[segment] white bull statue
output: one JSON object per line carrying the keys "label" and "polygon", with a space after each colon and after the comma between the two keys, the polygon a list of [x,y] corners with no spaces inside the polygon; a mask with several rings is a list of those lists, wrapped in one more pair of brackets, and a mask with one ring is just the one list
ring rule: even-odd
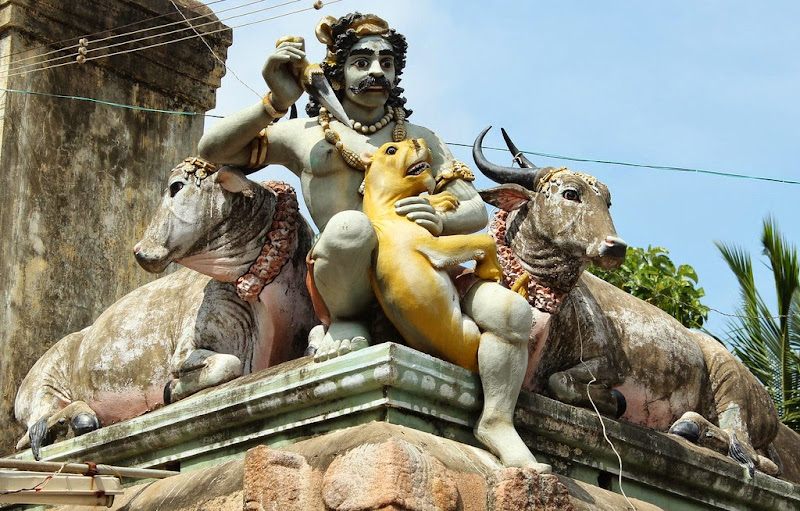
{"label": "white bull statue", "polygon": [[800,482],[798,459],[800,436],[779,423],[777,412],[764,387],[727,349],[711,337],[689,329],[663,311],[583,271],[590,262],[606,269],[618,266],[624,259],[626,244],[617,235],[609,212],[610,198],[608,188],[593,177],[563,168],[537,168],[519,152],[503,131],[509,149],[522,168],[501,167],[486,160],[480,147],[489,127],[474,141],[473,156],[482,172],[501,186],[480,192],[485,201],[500,208],[489,228],[495,238],[506,285],[527,295],[534,314],[529,365],[523,389],[548,394],[561,401],[588,408],[593,402],[602,413],[653,429],[673,433],[730,456],[749,467]]}
{"label": "white bull statue", "polygon": [[38,360],[20,385],[15,404],[15,417],[29,429],[16,448],[31,446],[38,460],[40,447],[53,441],[59,435],[77,435],[136,416],[228,380],[301,356],[306,346],[308,332],[316,321],[305,283],[306,269],[305,256],[311,245],[312,230],[298,212],[295,191],[283,183],[260,184],[247,180],[240,171],[225,167],[221,169],[198,158],[188,158],[172,170],[163,200],[143,239],[133,249],[138,262],[149,272],[161,272],[173,261],[186,267],[132,291],[105,310],[91,326],[60,339]]}

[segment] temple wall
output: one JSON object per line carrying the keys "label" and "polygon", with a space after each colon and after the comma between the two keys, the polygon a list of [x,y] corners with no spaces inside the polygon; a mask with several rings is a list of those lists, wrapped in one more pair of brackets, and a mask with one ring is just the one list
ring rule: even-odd
{"label": "temple wall", "polygon": [[[0,91],[0,304],[0,455],[8,453],[23,431],[13,418],[13,405],[19,383],[36,360],[61,336],[86,327],[109,305],[129,291],[155,278],[137,266],[130,249],[142,234],[165,186],[168,170],[186,156],[194,154],[203,128],[203,117],[138,111],[91,102]],[[150,20],[114,33],[161,25],[182,19],[168,0],[69,1],[51,0],[1,0],[0,5],[0,88],[93,98],[109,102],[160,109],[202,113],[212,108],[224,69],[199,38],[77,64],[74,51],[42,55],[53,50],[77,44],[80,36],[145,20]],[[192,34],[188,31],[90,53],[86,57],[145,46]],[[231,38],[229,29],[205,38],[224,60]],[[156,33],[150,32],[95,43],[109,33],[89,37],[89,50]],[[196,0],[179,0],[190,18],[211,12]],[[66,54],[68,59],[22,67]],[[220,23],[200,28],[203,33],[224,28]],[[38,68],[67,62],[71,64],[44,70]]]}

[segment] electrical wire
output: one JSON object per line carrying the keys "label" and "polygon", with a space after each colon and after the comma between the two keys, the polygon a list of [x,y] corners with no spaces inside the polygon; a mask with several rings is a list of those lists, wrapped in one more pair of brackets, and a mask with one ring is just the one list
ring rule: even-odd
{"label": "electrical wire", "polygon": [[[226,115],[217,115],[192,112],[170,110],[149,108],[138,106],[105,101],[97,99],[79,96],[69,95],[63,95],[32,91],[4,88],[0,88],[0,91],[6,92],[39,96],[92,102],[109,106],[142,111],[177,115],[200,116],[222,119]],[[726,316],[731,317],[749,318],[751,316],[744,316],[727,313],[708,307],[710,311]],[[792,317],[798,314],[791,315],[782,315],[758,317],[761,319],[779,319],[783,317]],[[800,184],[791,181],[787,182],[774,179],[768,179],[765,181],[787,184]],[[737,175],[737,177],[755,180],[762,179],[757,176]],[[451,142],[447,142],[448,145],[455,146],[462,146],[467,147],[466,144]],[[637,167],[642,168],[650,168],[650,165],[642,164],[638,164]],[[485,147],[485,149],[491,149],[499,151],[506,151],[505,149]],[[718,172],[716,174],[723,177],[729,177],[726,173]],[[530,151],[521,151],[527,154],[537,154]],[[652,293],[662,294],[654,290],[649,289]],[[666,295],[661,295],[667,298],[674,300],[673,298]],[[333,0],[331,3],[343,0]],[[688,305],[682,302],[679,302],[681,305]]]}
{"label": "electrical wire", "polygon": [[[104,41],[109,40],[147,31],[159,29],[178,24],[183,23],[182,19],[170,23],[144,28],[129,32],[113,35],[98,39],[93,39],[89,41],[92,45]],[[73,45],[54,50],[40,55],[36,55],[17,60],[12,67],[15,69],[20,68],[19,64],[27,61],[41,58],[56,53],[78,48],[81,44],[73,44]],[[238,9],[257,3],[261,3],[268,0],[255,0],[245,4],[217,11],[220,13]],[[174,13],[170,12],[161,15],[125,25],[119,28],[143,23],[147,21],[174,15]],[[40,64],[74,56],[74,53],[69,55],[33,63]],[[7,56],[0,57],[0,59],[48,46],[41,46],[13,53]],[[213,11],[208,14],[200,15],[190,19],[193,21],[202,18],[208,18],[216,15]],[[112,31],[117,29],[112,29],[85,36],[80,36],[79,39],[88,39],[93,35],[97,35],[107,32]],[[75,41],[75,39],[63,40],[63,42]],[[55,45],[61,43],[52,43]]]}
{"label": "electrical wire", "polygon": [[[175,43],[198,37],[196,34],[188,36],[142,47],[119,51],[113,53],[86,58],[85,62],[113,56],[123,54],[140,51]],[[207,36],[232,29],[239,28],[269,21],[311,10],[317,10],[314,6],[306,8],[300,9],[286,13],[261,19],[231,27],[227,27],[211,31],[205,33]],[[70,61],[41,68],[0,76],[0,79],[23,75],[34,72],[37,72],[69,65],[80,64],[76,61]],[[330,0],[326,5],[337,3],[343,0]],[[292,0],[292,3],[301,0]]]}
{"label": "electrical wire", "polygon": [[0,92],[6,92],[15,93],[38,96],[72,100],[85,101],[109,106],[140,111],[175,115],[196,116],[218,118],[224,118],[220,115],[206,114],[195,112],[190,112],[150,108],[105,101],[97,99],[78,96],[65,95],[19,90],[14,89],[0,88]]}
{"label": "electrical wire", "polygon": [[[184,19],[186,23],[200,39],[217,61],[221,63],[240,83],[254,93],[257,97],[261,98],[261,95],[242,80],[239,76],[214,50],[206,40],[197,30],[192,24],[190,18],[189,20],[173,0],[169,0]],[[258,3],[263,0],[258,0],[252,3]]]}
{"label": "electrical wire", "polygon": [[33,491],[39,491],[43,490],[52,479],[60,474],[63,470],[67,463],[62,463],[61,467],[55,473],[45,476],[43,480],[39,483],[32,487],[28,488],[21,488],[17,490],[6,491],[0,492],[0,495],[10,495],[24,492]]}
{"label": "electrical wire", "polygon": [[[200,24],[151,35],[114,43],[99,47],[87,49],[86,55],[117,47],[167,36],[191,30],[195,32],[194,36],[176,39],[170,42],[177,42],[196,37],[201,37],[196,29],[212,25],[216,25],[224,21],[249,16],[256,13],[268,11],[302,1],[303,0],[291,0],[283,3],[255,10]],[[29,72],[46,70],[78,62],[73,61],[37,68],[37,66],[75,57],[78,53],[71,53],[67,55],[19,66],[11,66],[7,71],[6,77],[15,76]],[[171,26],[184,23],[182,20],[157,27],[148,28],[117,36],[104,39],[106,40]],[[221,29],[206,32],[206,36],[230,29],[226,27]],[[151,45],[140,49],[147,49],[160,45]],[[264,0],[259,0],[248,5],[259,3]],[[66,49],[77,48],[79,44]],[[198,16],[192,20],[208,16]],[[87,62],[93,58],[86,58]],[[90,44],[98,41],[89,41]],[[109,56],[118,54],[102,55]]]}
{"label": "electrical wire", "polygon": [[[574,157],[561,155],[530,151],[520,151],[520,153],[562,160],[580,162],[633,167],[638,168],[646,168],[659,170],[698,173],[726,177],[765,181],[785,184],[800,185],[800,181],[767,177],[732,173],[700,169],[681,167],[654,165],[623,162]],[[482,148],[495,151],[508,152],[506,148],[490,147],[485,146]],[[454,143],[448,142],[448,145],[472,148],[472,144]]]}
{"label": "electrical wire", "polygon": [[[157,16],[147,18],[116,27],[80,36],[77,38],[89,38],[98,35],[133,26],[150,21],[175,14],[171,11]],[[5,58],[10,58],[17,55],[41,49],[46,48],[76,40],[75,37],[54,42],[49,44],[41,45],[26,49],[17,51],[4,56],[0,56],[0,61]],[[69,47],[51,51],[39,56],[43,56],[62,51],[66,49],[77,47],[79,45],[74,45]],[[209,2],[205,2],[206,7],[207,6],[223,2],[230,0],[214,0]]]}

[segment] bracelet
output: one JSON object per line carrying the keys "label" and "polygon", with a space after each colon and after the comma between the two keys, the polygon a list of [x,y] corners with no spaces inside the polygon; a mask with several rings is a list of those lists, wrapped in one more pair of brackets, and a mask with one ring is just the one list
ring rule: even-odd
{"label": "bracelet", "polygon": [[465,181],[475,181],[475,176],[466,164],[458,160],[453,160],[452,169],[447,169],[435,177],[435,193],[437,193],[448,183],[456,179],[461,179]]}
{"label": "bracelet", "polygon": [[279,119],[286,115],[288,111],[288,109],[281,111],[276,110],[272,102],[272,93],[270,90],[262,99],[262,104],[267,114],[274,119]]}
{"label": "bracelet", "polygon": [[267,134],[267,128],[263,128],[259,133],[251,142],[250,146],[251,150],[250,158],[246,168],[251,169],[262,168],[266,162],[268,145]]}

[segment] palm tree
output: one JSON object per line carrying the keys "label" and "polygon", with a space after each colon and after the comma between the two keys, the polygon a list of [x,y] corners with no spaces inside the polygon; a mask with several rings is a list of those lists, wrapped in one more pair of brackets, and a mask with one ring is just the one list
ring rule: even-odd
{"label": "palm tree", "polygon": [[777,315],[771,312],[755,285],[750,253],[732,244],[716,243],[724,259],[737,278],[740,288],[742,301],[736,317],[727,323],[729,330],[725,339],[734,352],[758,379],[765,385],[778,409],[782,422],[800,433],[800,274],[797,249],[781,236],[773,218],[764,220],[762,240],[763,253],[773,274],[777,298]]}

